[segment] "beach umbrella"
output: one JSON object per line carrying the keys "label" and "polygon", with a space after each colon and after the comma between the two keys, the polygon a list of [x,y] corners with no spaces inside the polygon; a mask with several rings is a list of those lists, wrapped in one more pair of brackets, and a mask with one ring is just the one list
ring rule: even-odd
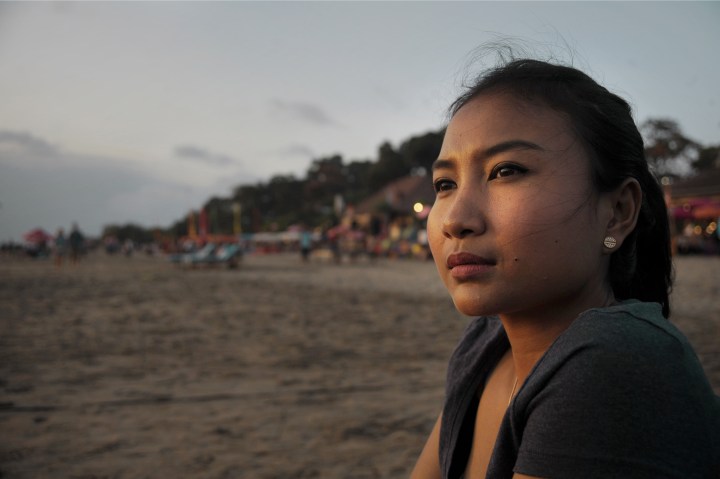
{"label": "beach umbrella", "polygon": [[36,228],[27,232],[23,236],[24,240],[27,242],[35,245],[44,243],[49,241],[53,239],[53,236],[40,228]]}
{"label": "beach umbrella", "polygon": [[328,229],[326,233],[329,240],[330,239],[331,240],[338,236],[344,235],[348,230],[349,232],[349,228],[341,224]]}

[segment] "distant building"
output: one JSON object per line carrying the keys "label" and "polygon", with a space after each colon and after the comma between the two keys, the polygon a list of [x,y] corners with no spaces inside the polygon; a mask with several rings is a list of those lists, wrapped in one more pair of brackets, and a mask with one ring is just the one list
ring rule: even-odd
{"label": "distant building", "polygon": [[393,181],[355,206],[346,208],[342,221],[343,226],[351,231],[359,231],[366,235],[364,248],[377,255],[406,257],[411,256],[424,258],[429,256],[425,222],[435,198],[435,194],[430,177],[423,175],[411,175]]}
{"label": "distant building", "polygon": [[686,212],[686,216],[698,219],[717,219],[720,215],[720,169],[702,172],[691,177],[676,182],[669,186],[670,192],[670,206],[673,208],[681,208]]}
{"label": "distant building", "polygon": [[388,215],[393,218],[399,216],[412,216],[417,214],[417,203],[429,209],[435,199],[435,194],[430,176],[421,175],[412,175],[401,178],[390,183],[374,194],[359,203],[354,209],[354,214],[358,217],[381,214]]}
{"label": "distant building", "polygon": [[692,177],[680,180],[665,187],[671,223],[671,231],[674,235],[673,242],[673,250],[680,253],[695,253],[716,254],[720,253],[720,232],[717,225],[720,220],[720,169],[702,172]]}

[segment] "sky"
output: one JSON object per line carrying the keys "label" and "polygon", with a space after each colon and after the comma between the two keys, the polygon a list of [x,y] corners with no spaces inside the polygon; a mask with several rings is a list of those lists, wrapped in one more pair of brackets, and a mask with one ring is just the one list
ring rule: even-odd
{"label": "sky", "polygon": [[705,145],[720,144],[720,62],[716,61],[720,37],[720,3],[716,2],[316,2],[1,2],[0,15],[0,242],[22,240],[23,233],[38,226],[52,233],[76,222],[84,233],[99,236],[104,225],[129,223],[166,227],[214,196],[230,196],[233,187],[287,174],[303,177],[313,159],[340,153],[346,161],[376,158],[377,147],[386,140],[397,146],[406,138],[444,127],[447,107],[460,91],[463,79],[481,64],[472,63],[476,49],[499,39],[517,38],[540,58],[550,54],[574,64],[632,104],[637,122],[658,117],[676,119],[685,134]]}

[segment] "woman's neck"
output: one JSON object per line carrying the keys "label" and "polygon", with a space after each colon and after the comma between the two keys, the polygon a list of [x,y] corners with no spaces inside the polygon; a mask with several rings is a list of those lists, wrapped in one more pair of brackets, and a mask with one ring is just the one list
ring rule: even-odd
{"label": "woman's neck", "polygon": [[559,305],[546,304],[539,308],[534,312],[526,313],[501,314],[500,318],[502,322],[510,343],[516,375],[520,383],[524,381],[535,364],[550,346],[572,323],[581,313],[589,309],[609,306],[616,303],[611,289],[604,289],[583,297],[578,297],[573,301],[566,301]]}

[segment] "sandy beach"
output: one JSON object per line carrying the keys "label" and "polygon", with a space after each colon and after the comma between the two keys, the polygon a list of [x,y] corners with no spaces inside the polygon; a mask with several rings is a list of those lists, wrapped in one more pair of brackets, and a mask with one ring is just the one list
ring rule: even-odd
{"label": "sandy beach", "polygon": [[[456,312],[431,262],[382,260],[338,265],[318,260],[304,265],[296,255],[247,256],[239,269],[181,269],[163,259],[140,256],[126,258],[94,253],[79,265],[55,270],[51,262],[0,257],[0,478],[406,478],[441,407],[446,362],[468,319]],[[673,321],[693,343],[716,392],[720,394],[720,257],[681,257],[676,259],[677,279],[673,298]]]}

